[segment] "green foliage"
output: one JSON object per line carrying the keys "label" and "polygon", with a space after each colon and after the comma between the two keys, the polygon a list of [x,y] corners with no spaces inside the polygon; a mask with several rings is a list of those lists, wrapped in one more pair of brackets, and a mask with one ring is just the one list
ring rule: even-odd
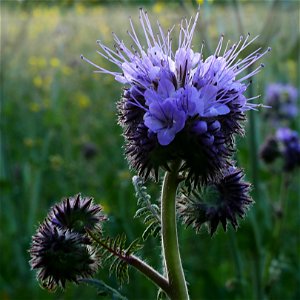
{"label": "green foliage", "polygon": [[95,286],[97,289],[97,294],[101,296],[109,296],[114,300],[120,299],[121,300],[126,300],[127,298],[123,296],[115,289],[107,285],[107,284],[100,280],[92,279],[82,279],[78,281],[81,282]]}
{"label": "green foliage", "polygon": [[142,249],[143,245],[141,244],[139,239],[135,239],[130,245],[126,247],[126,234],[124,233],[118,235],[114,238],[108,237],[102,237],[102,235],[96,234],[88,230],[89,235],[91,236],[95,243],[99,248],[99,252],[101,253],[101,257],[104,263],[109,266],[109,273],[110,275],[114,274],[121,285],[129,282],[128,261],[131,255],[138,251]]}
{"label": "green foliage", "polygon": [[143,222],[147,226],[142,235],[142,238],[144,241],[151,235],[155,237],[160,233],[161,227],[160,212],[160,208],[157,204],[151,203],[151,196],[147,192],[147,188],[143,184],[143,179],[135,175],[132,179],[133,184],[136,192],[137,204],[140,208],[135,212],[134,218],[139,218],[144,217]]}
{"label": "green foliage", "polygon": [[[100,39],[113,46],[111,31],[117,32],[124,41],[129,40],[125,30],[129,28],[128,15],[137,21],[140,2],[136,5],[84,6],[85,1],[77,1],[71,8],[48,5],[49,1],[40,1],[45,5],[37,5],[37,1],[31,1],[32,5],[24,5],[24,10],[14,1],[1,1],[1,56],[0,177],[0,250],[0,299],[45,300],[99,299],[94,290],[84,285],[68,286],[65,293],[50,294],[40,288],[28,263],[28,250],[31,237],[51,206],[63,197],[80,193],[92,196],[103,206],[110,219],[109,235],[114,236],[123,229],[131,242],[144,231],[132,217],[136,210],[136,201],[130,181],[132,176],[122,154],[123,140],[117,122],[115,106],[121,92],[113,77],[93,73],[93,68],[79,60],[81,53],[104,67],[110,67],[96,52],[96,40]],[[181,250],[188,281],[191,298],[234,300],[255,299],[256,277],[261,278],[261,287],[267,286],[265,299],[300,299],[300,281],[299,204],[300,186],[297,181],[300,172],[291,174],[287,188],[283,184],[286,175],[277,168],[269,168],[259,162],[258,153],[251,150],[249,146],[252,134],[259,147],[266,136],[274,132],[274,126],[267,124],[262,111],[255,113],[255,130],[250,134],[247,122],[245,138],[237,138],[239,166],[244,167],[248,182],[253,182],[252,159],[257,168],[256,181],[252,194],[255,203],[236,233],[229,231],[227,235],[220,230],[212,240],[207,234],[195,235],[194,230],[178,227]],[[297,72],[299,41],[299,6],[297,1],[277,1],[276,13],[269,18],[278,25],[266,30],[270,23],[266,22],[270,7],[271,1],[237,1],[241,13],[244,33],[249,31],[254,36],[264,31],[270,39],[271,52],[264,61],[266,68],[252,83],[254,94],[263,94],[268,82],[288,82],[297,86],[300,77]],[[217,5],[215,1],[203,1],[193,46],[198,51],[203,39],[206,43],[203,54],[212,53],[220,33],[225,33],[225,39],[237,40],[240,34],[235,8],[227,4]],[[180,7],[174,3],[156,1],[154,5],[146,8],[154,19],[159,18],[165,28],[179,23],[182,16],[192,16],[196,11],[183,0]],[[156,297],[156,288],[136,271],[130,274],[131,285],[123,285],[122,293],[130,299],[152,300]],[[160,251],[157,240],[148,238],[141,253],[157,269],[161,267],[159,263]],[[108,278],[107,269],[102,269],[97,276],[112,286],[118,286],[114,276]],[[254,225],[259,236],[260,245],[259,252],[254,245]],[[91,143],[96,149],[94,156],[87,155]],[[299,132],[299,123],[297,119],[292,126]],[[285,262],[277,264],[274,272],[274,261]]]}

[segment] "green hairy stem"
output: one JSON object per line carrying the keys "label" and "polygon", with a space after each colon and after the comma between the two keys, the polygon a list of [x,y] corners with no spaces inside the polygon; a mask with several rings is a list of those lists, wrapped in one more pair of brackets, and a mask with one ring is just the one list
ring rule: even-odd
{"label": "green hairy stem", "polygon": [[166,172],[163,182],[161,200],[161,214],[162,246],[162,254],[166,273],[169,283],[169,289],[168,293],[169,298],[173,300],[178,299],[182,300],[189,299],[189,297],[186,283],[182,266],[179,250],[176,219],[176,203],[175,201],[177,188],[179,183],[178,176],[178,170],[180,166],[180,162],[174,162],[171,166],[171,172]]}

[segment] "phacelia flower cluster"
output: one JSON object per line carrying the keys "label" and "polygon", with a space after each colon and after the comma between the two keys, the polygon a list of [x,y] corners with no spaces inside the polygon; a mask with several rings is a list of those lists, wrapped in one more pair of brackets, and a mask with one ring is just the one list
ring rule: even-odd
{"label": "phacelia flower cluster", "polygon": [[64,199],[62,202],[52,207],[43,223],[40,225],[32,239],[32,244],[29,251],[31,256],[30,264],[32,269],[37,270],[37,279],[41,282],[41,286],[49,290],[54,290],[59,286],[64,289],[67,281],[78,283],[78,279],[90,277],[96,272],[99,266],[99,257],[95,248],[90,239],[86,233],[85,229],[92,230],[101,230],[101,224],[106,219],[102,212],[101,206],[93,203],[92,198],[88,198],[77,196]]}
{"label": "phacelia flower cluster", "polygon": [[265,101],[266,105],[271,106],[273,109],[266,110],[266,115],[274,121],[288,120],[296,118],[298,114],[297,102],[298,94],[297,89],[293,86],[289,84],[274,83],[267,85],[266,92],[266,96]]}
{"label": "phacelia flower cluster", "polygon": [[102,207],[99,205],[93,203],[93,198],[87,197],[82,197],[79,193],[77,196],[64,199],[62,202],[53,206],[48,215],[48,218],[52,225],[57,227],[66,229],[73,230],[81,234],[85,234],[86,229],[93,230],[98,229],[96,230],[101,231],[102,222],[106,220],[106,216],[102,212]]}
{"label": "phacelia flower cluster", "polygon": [[300,140],[297,132],[290,129],[286,127],[278,128],[274,136],[268,137],[266,141],[261,148],[260,155],[264,162],[268,164],[273,162],[279,158],[283,161],[283,170],[287,172],[293,171],[296,168],[300,166]]}
{"label": "phacelia flower cluster", "polygon": [[232,224],[233,228],[236,230],[238,226],[238,217],[243,218],[245,215],[247,210],[253,201],[249,194],[251,185],[243,180],[244,175],[242,170],[234,167],[230,167],[224,171],[224,177],[217,181],[200,186],[191,192],[184,190],[182,191],[181,196],[178,202],[178,210],[183,223],[194,228],[198,233],[203,225],[207,225],[211,237],[215,232],[219,224],[222,224],[224,231],[226,231],[228,222]]}
{"label": "phacelia flower cluster", "polygon": [[234,134],[243,134],[242,122],[245,118],[245,112],[251,109],[255,109],[260,105],[250,102],[256,97],[248,99],[244,94],[249,84],[249,79],[259,72],[263,65],[261,64],[245,76],[246,70],[271,49],[261,52],[260,48],[243,56],[244,51],[256,38],[251,39],[249,34],[245,37],[241,37],[237,43],[223,45],[224,36],[221,37],[215,51],[211,56],[204,58],[202,53],[203,45],[199,53],[192,49],[192,40],[196,27],[198,12],[194,20],[181,20],[177,51],[173,52],[174,41],[171,36],[172,29],[165,32],[158,23],[157,34],[152,27],[147,13],[141,9],[139,18],[146,45],[142,44],[130,18],[131,31],[127,32],[134,43],[130,48],[114,34],[115,46],[113,50],[98,41],[101,49],[98,53],[118,67],[120,72],[109,71],[95,64],[83,57],[82,58],[93,65],[99,72],[113,75],[117,81],[125,85],[123,96],[118,105],[119,115],[119,122],[123,129],[124,136],[126,141],[125,152],[131,166],[144,178],[153,175],[157,180],[160,167],[168,170],[171,161],[180,159],[183,163],[182,168],[186,175],[187,181],[195,185],[222,178],[222,170],[228,168],[231,164],[230,160],[234,149]]}
{"label": "phacelia flower cluster", "polygon": [[52,225],[46,221],[39,228],[36,234],[33,238],[32,244],[30,252],[32,258],[30,262],[32,269],[37,269],[37,277],[43,287],[54,292],[58,285],[64,288],[67,281],[76,282],[77,284],[78,279],[92,276],[98,270],[98,260],[96,256],[95,249],[90,246],[91,242],[88,238],[73,231],[60,229]]}

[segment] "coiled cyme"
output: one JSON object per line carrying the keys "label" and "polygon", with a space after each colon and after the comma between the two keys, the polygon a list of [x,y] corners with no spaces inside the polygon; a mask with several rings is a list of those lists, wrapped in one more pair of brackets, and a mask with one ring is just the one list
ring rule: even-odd
{"label": "coiled cyme", "polygon": [[272,121],[276,122],[284,120],[288,120],[296,118],[298,114],[297,102],[298,94],[297,89],[293,85],[289,84],[275,83],[271,83],[266,88],[266,94],[265,101],[266,105],[271,106],[272,109],[266,110],[266,114]]}
{"label": "coiled cyme", "polygon": [[30,262],[31,268],[37,270],[37,278],[40,283],[41,281],[41,286],[53,292],[59,286],[64,289],[67,281],[77,283],[78,279],[92,276],[97,271],[99,264],[99,258],[97,257],[95,249],[90,245],[91,243],[87,237],[71,230],[61,229],[53,225],[47,220],[41,224],[36,233],[33,237],[30,252],[31,258]]}
{"label": "coiled cyme", "polygon": [[204,58],[202,54],[203,46],[199,52],[192,50],[192,40],[196,27],[199,12],[194,19],[182,20],[178,39],[178,48],[173,52],[172,45],[172,29],[165,32],[158,23],[157,35],[153,29],[147,13],[141,9],[139,18],[143,34],[146,41],[146,48],[141,44],[138,34],[130,18],[130,25],[131,29],[128,33],[134,44],[129,48],[114,33],[115,48],[111,49],[98,41],[100,49],[99,54],[119,67],[120,72],[113,72],[99,66],[82,56],[84,60],[92,64],[98,72],[113,75],[117,81],[125,85],[123,96],[118,105],[119,117],[119,122],[122,127],[126,143],[125,152],[131,166],[145,179],[151,174],[158,180],[159,168],[168,169],[169,162],[179,159],[183,161],[182,171],[185,171],[187,181],[194,184],[215,180],[222,177],[222,169],[230,166],[230,158],[234,150],[234,135],[243,133],[242,122],[245,118],[245,112],[260,106],[251,102],[256,97],[248,99],[244,94],[249,84],[250,78],[259,72],[263,65],[253,68],[250,73],[243,75],[245,71],[264,55],[270,48],[262,52],[258,49],[240,58],[244,51],[256,38],[251,39],[249,34],[245,37],[241,37],[237,43],[223,45],[224,36],[221,37],[215,51],[211,56]]}
{"label": "coiled cyme", "polygon": [[297,132],[287,127],[279,127],[274,135],[268,137],[265,142],[262,146],[260,151],[260,155],[263,161],[267,164],[273,163],[276,159],[281,158],[283,163],[282,165],[283,171],[290,172],[300,166],[300,141],[299,136]]}
{"label": "coiled cyme", "polygon": [[273,136],[269,136],[266,140],[262,146],[260,150],[260,156],[263,161],[267,164],[269,164],[275,161],[280,155],[277,138]]}
{"label": "coiled cyme", "polygon": [[290,129],[291,128],[284,127],[283,128],[279,128],[276,132],[276,137],[279,143],[279,148],[284,162],[283,169],[288,172],[294,170],[295,168],[300,166],[300,142],[299,137],[297,132]]}
{"label": "coiled cyme", "polygon": [[102,222],[107,218],[101,213],[102,209],[101,206],[93,203],[92,198],[81,197],[79,194],[65,199],[60,203],[52,207],[44,221],[38,228],[35,235],[32,238],[32,243],[29,252],[31,257],[30,264],[32,269],[37,271],[37,278],[43,287],[53,292],[58,287],[65,288],[66,282],[72,282],[77,283],[79,279],[91,277],[98,269],[100,262],[100,258],[95,247],[86,232],[86,229],[93,231],[97,231],[101,230]]}
{"label": "coiled cyme", "polygon": [[102,212],[102,206],[93,203],[93,198],[89,197],[82,197],[79,193],[77,196],[71,197],[66,198],[62,201],[52,207],[48,215],[48,218],[52,225],[64,229],[68,229],[72,230],[81,234],[85,233],[86,229],[93,230],[98,229],[96,230],[101,231],[102,222],[106,220],[106,216]]}
{"label": "coiled cyme", "polygon": [[209,182],[205,185],[200,186],[191,192],[187,190],[183,190],[178,201],[178,210],[180,218],[185,225],[194,227],[197,233],[199,232],[203,225],[207,225],[209,232],[211,236],[215,233],[219,224],[222,224],[224,231],[226,231],[228,222],[232,224],[233,228],[236,230],[238,226],[238,217],[243,218],[245,215],[247,210],[253,201],[249,194],[251,185],[243,180],[244,174],[242,170],[234,167],[229,167],[224,173],[223,178],[217,181]]}

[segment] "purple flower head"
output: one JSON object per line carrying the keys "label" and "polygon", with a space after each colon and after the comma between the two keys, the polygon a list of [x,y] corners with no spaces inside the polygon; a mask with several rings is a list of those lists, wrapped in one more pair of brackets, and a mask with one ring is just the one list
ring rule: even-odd
{"label": "purple flower head", "polygon": [[195,87],[191,86],[192,87],[187,86],[184,90],[184,88],[180,88],[176,93],[175,97],[177,101],[177,104],[178,108],[185,112],[186,115],[191,117],[192,116],[196,114],[196,110],[197,108],[196,106],[198,102],[197,101],[199,98],[199,93],[197,89]]}
{"label": "purple flower head", "polygon": [[170,98],[162,102],[156,102],[152,103],[149,107],[149,111],[144,115],[144,121],[146,126],[153,132],[157,134],[157,138],[160,145],[166,145],[170,144],[173,140],[177,132],[181,131],[185,124],[185,112],[177,108],[176,102],[172,101]]}
{"label": "purple flower head", "polygon": [[298,141],[298,134],[297,132],[290,129],[291,128],[284,127],[280,127],[276,132],[276,138],[281,142],[287,145],[290,144],[294,145],[293,144]]}
{"label": "purple flower head", "polygon": [[269,136],[266,140],[261,147],[260,152],[260,156],[263,161],[267,164],[269,164],[273,162],[278,158],[280,154],[279,149],[278,142],[276,138],[277,137]]}
{"label": "purple flower head", "polygon": [[136,169],[140,176],[147,177],[152,173],[157,177],[159,167],[166,167],[171,160],[180,158],[183,162],[183,170],[187,171],[188,178],[195,183],[213,178],[223,168],[230,164],[229,160],[234,149],[234,134],[241,134],[243,130],[241,122],[245,117],[245,111],[256,108],[260,105],[251,102],[255,97],[250,99],[245,97],[244,93],[249,85],[247,81],[261,70],[262,64],[255,68],[249,73],[245,75],[245,71],[271,49],[262,52],[258,49],[243,58],[238,57],[256,38],[251,39],[249,34],[232,45],[223,46],[223,39],[222,35],[214,53],[206,59],[203,58],[202,49],[198,52],[192,49],[192,40],[195,30],[199,13],[193,18],[181,20],[177,50],[172,49],[172,29],[165,32],[159,24],[157,29],[153,29],[147,13],[141,9],[139,17],[142,33],[146,42],[145,46],[141,44],[138,32],[130,18],[130,25],[131,29],[128,33],[133,45],[129,47],[114,34],[115,49],[111,49],[98,41],[100,49],[99,54],[103,57],[116,65],[121,70],[116,72],[107,70],[82,57],[86,61],[93,65],[98,72],[113,75],[117,81],[125,85],[124,95],[118,105],[119,113],[119,122],[123,129],[126,142],[125,152],[132,167]]}
{"label": "purple flower head", "polygon": [[264,144],[262,145],[260,153],[261,157],[265,163],[273,163],[277,159],[281,159],[283,163],[282,167],[284,171],[289,172],[293,171],[296,168],[300,166],[300,140],[297,132],[290,129],[286,127],[279,127],[276,132],[275,135],[268,137]]}
{"label": "purple flower head", "polygon": [[267,86],[266,91],[266,105],[270,106],[273,108],[266,111],[267,116],[274,121],[287,120],[297,117],[298,113],[297,103],[298,93],[296,88],[290,84],[272,83]]}
{"label": "purple flower head", "polygon": [[296,167],[300,166],[300,140],[297,132],[292,130],[289,128],[279,128],[276,133],[276,137],[279,143],[279,147],[281,155],[284,161],[283,169],[286,171],[291,171],[295,169]]}

